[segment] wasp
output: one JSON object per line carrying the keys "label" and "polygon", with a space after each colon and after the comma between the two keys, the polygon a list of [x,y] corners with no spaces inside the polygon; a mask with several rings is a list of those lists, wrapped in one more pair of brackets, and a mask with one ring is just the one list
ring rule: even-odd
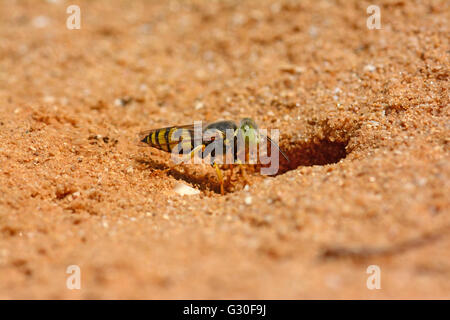
{"label": "wasp", "polygon": [[[201,159],[209,159],[210,165],[214,167],[220,184],[220,189],[222,196],[224,193],[224,182],[222,173],[218,165],[223,163],[223,157],[229,160],[225,163],[241,164],[249,158],[250,145],[256,146],[265,140],[270,142],[288,162],[289,160],[285,154],[273,140],[266,136],[258,132],[258,127],[253,119],[249,118],[243,118],[237,125],[234,121],[226,120],[218,121],[201,125],[201,133],[196,132],[196,125],[186,125],[167,127],[143,131],[139,135],[139,141],[152,147],[166,152],[180,154],[187,154],[192,158],[201,151]],[[238,148],[242,144],[245,148]]]}

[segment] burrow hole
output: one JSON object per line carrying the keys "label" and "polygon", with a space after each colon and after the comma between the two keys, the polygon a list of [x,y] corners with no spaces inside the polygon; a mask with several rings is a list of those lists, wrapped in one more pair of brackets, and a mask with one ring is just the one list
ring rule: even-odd
{"label": "burrow hole", "polygon": [[347,148],[348,141],[343,142],[331,141],[327,139],[317,140],[312,139],[307,141],[299,141],[283,144],[282,147],[289,159],[289,162],[280,156],[280,168],[276,176],[283,174],[291,170],[294,170],[301,166],[327,165],[337,163],[342,159],[344,159],[347,155],[346,146]]}
{"label": "burrow hole", "polygon": [[[279,171],[273,176],[266,177],[269,179],[295,169],[302,166],[328,165],[336,163],[347,156],[347,148],[348,141],[332,141],[328,139],[310,139],[305,141],[281,142],[280,147],[289,158],[289,163],[280,155]],[[136,159],[137,161],[149,169],[153,169],[155,173],[161,173],[162,171],[178,180],[187,182],[202,191],[207,195],[220,194],[220,187],[214,170],[208,166],[210,170],[207,172],[200,170],[198,165],[187,164],[177,165],[173,165],[167,160],[167,156],[156,150],[151,152],[154,156]],[[260,168],[253,166],[249,166],[245,168],[244,178],[240,169],[235,167],[230,172],[230,168],[223,168],[223,173],[227,181],[225,185],[225,194],[235,192],[243,189],[248,182],[253,183],[258,183],[262,180],[257,178],[260,174]]]}

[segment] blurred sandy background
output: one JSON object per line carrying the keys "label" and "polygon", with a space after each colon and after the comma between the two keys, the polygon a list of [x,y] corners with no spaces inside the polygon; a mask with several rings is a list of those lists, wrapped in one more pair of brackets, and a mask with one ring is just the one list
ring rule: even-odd
{"label": "blurred sandy background", "polygon": [[[376,298],[450,298],[449,128],[449,1],[443,1],[134,1],[5,1],[0,1],[0,298]],[[212,168],[175,167],[164,153],[135,145],[136,135],[142,130],[178,124],[253,117],[262,128],[281,130],[280,144],[292,160],[277,177],[265,177],[249,172],[248,188],[236,172],[225,196],[220,196]],[[67,7],[73,3],[81,8],[81,30],[66,29]],[[78,265],[81,270],[81,290],[67,290],[67,266]],[[368,30],[366,8],[373,3],[381,9],[381,29]],[[366,268],[376,264],[381,270],[381,290],[368,290]],[[201,191],[197,195],[181,196],[173,190],[179,182]]]}

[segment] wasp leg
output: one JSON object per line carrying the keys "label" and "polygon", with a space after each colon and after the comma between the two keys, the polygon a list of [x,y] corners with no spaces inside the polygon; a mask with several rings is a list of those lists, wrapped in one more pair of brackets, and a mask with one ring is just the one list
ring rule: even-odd
{"label": "wasp leg", "polygon": [[217,163],[214,162],[214,165],[213,165],[216,171],[217,176],[220,184],[221,195],[224,195],[224,185],[223,176],[221,171]]}
{"label": "wasp leg", "polygon": [[183,155],[182,160],[183,158],[183,162],[184,162],[195,159],[194,158],[196,153],[201,149],[203,152],[205,148],[205,145],[203,144],[196,146],[188,155]]}
{"label": "wasp leg", "polygon": [[191,158],[192,159],[193,159],[196,153],[201,149],[203,152],[205,148],[205,146],[206,145],[202,144],[198,146],[193,149],[190,154]]}

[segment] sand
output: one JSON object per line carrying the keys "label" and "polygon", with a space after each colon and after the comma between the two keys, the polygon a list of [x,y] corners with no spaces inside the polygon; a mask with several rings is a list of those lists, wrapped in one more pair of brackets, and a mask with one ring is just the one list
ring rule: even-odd
{"label": "sand", "polygon": [[[368,29],[366,8],[373,2],[347,1],[77,1],[81,9],[81,30],[66,29],[68,1],[28,1],[1,1],[0,14],[0,298],[102,299],[107,298],[167,299],[182,298],[204,299],[245,298],[295,299],[326,298],[450,298],[450,266],[449,57],[449,1],[377,1],[381,11],[381,29]],[[278,176],[261,176],[256,169],[234,170],[224,196],[220,195],[214,170],[208,166],[174,165],[167,154],[135,143],[140,130],[223,119],[237,120],[251,116],[262,128],[281,130],[280,146],[292,160],[282,164]],[[69,290],[66,285],[69,265],[80,267],[81,289]],[[379,266],[380,289],[367,289],[368,266]],[[198,190],[198,194],[182,196],[174,191],[180,182]]]}

